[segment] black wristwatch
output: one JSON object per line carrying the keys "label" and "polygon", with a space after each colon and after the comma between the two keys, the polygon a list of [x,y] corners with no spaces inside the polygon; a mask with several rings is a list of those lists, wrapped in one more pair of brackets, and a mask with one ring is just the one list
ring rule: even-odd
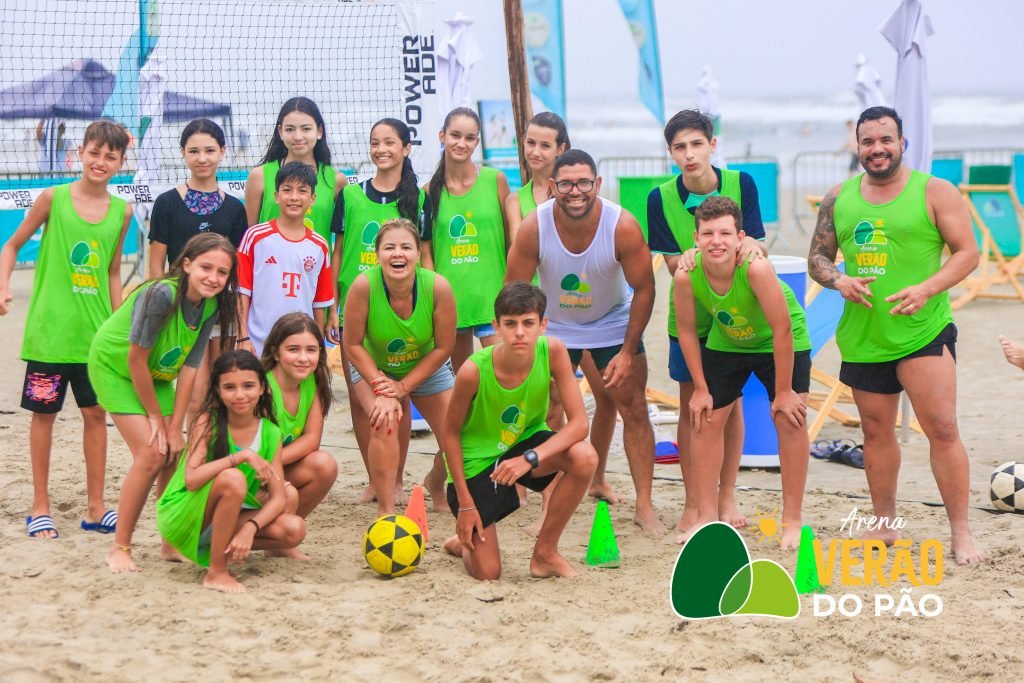
{"label": "black wristwatch", "polygon": [[524,459],[529,463],[532,469],[536,469],[540,465],[539,457],[537,453],[534,449],[528,449],[523,455]]}

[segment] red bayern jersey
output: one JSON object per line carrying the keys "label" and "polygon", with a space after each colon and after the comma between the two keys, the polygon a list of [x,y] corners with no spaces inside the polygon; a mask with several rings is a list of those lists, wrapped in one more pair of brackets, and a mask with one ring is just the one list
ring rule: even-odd
{"label": "red bayern jersey", "polygon": [[313,309],[330,307],[334,303],[328,242],[308,227],[302,239],[296,241],[286,238],[279,230],[276,219],[247,229],[239,249],[239,292],[251,298],[248,316],[248,331],[258,357],[262,352],[263,343],[275,323],[282,315],[292,312],[304,312],[312,316]]}

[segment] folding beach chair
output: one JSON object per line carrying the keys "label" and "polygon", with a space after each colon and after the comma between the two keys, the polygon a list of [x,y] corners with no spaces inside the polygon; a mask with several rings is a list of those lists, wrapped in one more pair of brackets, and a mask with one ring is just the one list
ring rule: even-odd
{"label": "folding beach chair", "polygon": [[[980,264],[976,274],[965,278],[958,286],[967,290],[952,300],[952,308],[957,309],[977,298],[987,298],[1017,300],[1024,302],[1024,289],[1018,279],[1024,266],[1024,254],[1022,248],[1022,227],[1024,223],[1024,211],[1014,188],[1009,184],[995,185],[961,184],[960,190],[972,219],[975,235],[981,254]],[[1009,285],[1013,291],[994,292],[989,290],[997,285]]]}

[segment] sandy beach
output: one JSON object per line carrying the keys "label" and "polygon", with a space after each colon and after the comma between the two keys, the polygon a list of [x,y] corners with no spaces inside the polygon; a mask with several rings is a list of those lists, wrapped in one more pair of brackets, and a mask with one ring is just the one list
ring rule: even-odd
{"label": "sandy beach", "polygon": [[[362,559],[361,540],[375,508],[347,504],[361,491],[366,478],[350,427],[343,381],[334,381],[338,401],[325,427],[324,446],[342,466],[338,482],[323,505],[312,514],[303,550],[314,558],[306,563],[254,556],[236,570],[249,592],[231,597],[201,589],[199,567],[161,562],[151,501],[134,537],[139,574],[112,576],[104,562],[111,538],[79,530],[86,503],[80,420],[71,398],[56,424],[50,482],[54,519],[63,536],[55,542],[26,538],[24,520],[31,502],[27,413],[18,406],[24,364],[17,359],[33,271],[18,271],[12,281],[15,305],[0,327],[0,342],[13,356],[0,369],[0,507],[0,681],[162,680],[515,681],[777,680],[852,681],[855,673],[870,679],[959,681],[1016,678],[1024,661],[1018,638],[1024,618],[1024,516],[990,513],[987,476],[995,465],[1022,457],[1015,444],[1024,430],[1015,418],[1024,402],[1024,374],[1005,363],[995,335],[1024,338],[1020,304],[979,300],[959,312],[959,422],[972,462],[971,521],[976,538],[992,559],[983,566],[959,567],[947,556],[941,585],[913,590],[940,595],[945,609],[934,618],[874,614],[869,606],[858,617],[814,617],[811,596],[801,596],[802,614],[794,620],[747,617],[685,623],[672,613],[668,587],[679,545],[640,533],[628,504],[611,508],[623,563],[613,570],[582,566],[595,505],[586,498],[563,536],[562,551],[583,570],[575,580],[533,580],[527,573],[533,539],[523,531],[539,512],[539,497],[498,527],[505,569],[501,582],[476,583],[440,547],[455,525],[450,513],[430,512],[430,538],[420,570],[393,581],[375,576]],[[844,537],[839,525],[854,507],[870,510],[864,472],[837,464],[811,461],[803,518],[823,540]],[[948,544],[946,519],[929,466],[927,440],[913,433],[903,450],[899,509],[911,539],[936,538]],[[751,519],[781,506],[778,472],[743,470],[739,477],[738,504]],[[665,302],[660,296],[646,337],[653,387],[675,393],[666,371]],[[674,525],[682,506],[683,492],[678,465],[658,465],[653,497],[664,523]],[[107,507],[113,507],[131,456],[116,429],[108,429]],[[749,527],[741,532],[753,556],[776,560],[792,574],[798,556]],[[407,488],[427,472],[435,443],[429,436],[414,439],[406,474]],[[633,494],[619,434],[609,462],[610,480],[620,494]],[[815,365],[835,375],[839,353],[830,345],[815,360]],[[829,421],[821,436],[859,439],[859,432]],[[832,587],[828,594],[854,593],[868,601],[878,587]],[[674,425],[658,425],[660,438],[674,438]],[[802,245],[807,239],[790,235],[790,242]]]}

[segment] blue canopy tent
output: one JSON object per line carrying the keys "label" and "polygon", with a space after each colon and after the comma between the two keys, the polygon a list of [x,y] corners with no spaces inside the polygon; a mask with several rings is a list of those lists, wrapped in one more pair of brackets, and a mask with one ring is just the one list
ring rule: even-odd
{"label": "blue canopy tent", "polygon": [[[114,91],[116,76],[98,62],[90,59],[76,59],[64,67],[32,81],[19,84],[0,90],[0,120],[25,119],[92,120],[101,118],[106,104]],[[179,122],[201,117],[222,118],[231,131],[231,106],[172,91],[165,91],[163,101],[163,120]],[[0,178],[0,190],[31,189],[45,187],[73,180],[72,176],[48,173],[28,178]],[[0,210],[0,243],[7,240],[24,218],[24,209]],[[36,260],[38,252],[38,235],[25,245],[18,255],[18,263],[30,263]],[[138,251],[137,230],[131,229],[125,244],[125,253],[132,254]],[[132,176],[114,177],[114,183],[132,183]]]}

